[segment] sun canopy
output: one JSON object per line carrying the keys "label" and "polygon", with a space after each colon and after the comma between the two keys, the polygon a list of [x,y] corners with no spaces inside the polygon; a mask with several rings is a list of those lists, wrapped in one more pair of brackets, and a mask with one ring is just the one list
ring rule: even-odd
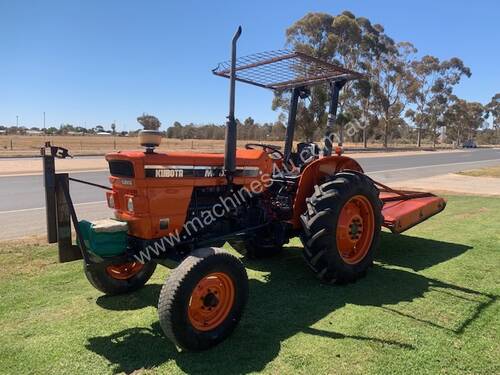
{"label": "sun canopy", "polygon": [[[279,91],[301,87],[310,86],[326,82],[345,80],[362,79],[363,75],[354,71],[347,69],[341,67],[297,51],[281,50],[258,53],[238,58],[236,62],[236,80],[261,87]],[[215,75],[230,78],[231,61],[219,63],[212,71]]]}

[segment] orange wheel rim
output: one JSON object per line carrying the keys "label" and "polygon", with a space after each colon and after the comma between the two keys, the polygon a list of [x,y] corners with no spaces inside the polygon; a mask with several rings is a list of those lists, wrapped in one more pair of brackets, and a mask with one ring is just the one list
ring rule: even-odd
{"label": "orange wheel rim", "polygon": [[235,295],[235,290],[234,283],[230,276],[224,273],[216,272],[208,275],[201,279],[195,287],[191,295],[188,308],[188,314],[189,320],[193,327],[200,331],[208,331],[216,328],[226,319],[229,314],[234,303]]}
{"label": "orange wheel rim", "polygon": [[336,232],[336,237],[337,249],[344,262],[351,264],[357,264],[365,257],[369,250],[373,240],[375,224],[374,211],[370,202],[365,196],[357,195],[350,198],[344,205],[341,210],[338,221]]}
{"label": "orange wheel rim", "polygon": [[113,265],[106,267],[106,271],[108,275],[115,279],[122,280],[126,280],[134,276],[144,268],[144,264],[139,262],[130,262],[126,263]]}

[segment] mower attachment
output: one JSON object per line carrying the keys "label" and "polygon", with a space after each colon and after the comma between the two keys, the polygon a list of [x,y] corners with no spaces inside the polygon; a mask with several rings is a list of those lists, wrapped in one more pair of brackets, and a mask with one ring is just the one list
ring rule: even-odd
{"label": "mower attachment", "polygon": [[394,233],[401,233],[420,223],[442,211],[446,205],[446,200],[430,193],[426,193],[406,191],[399,191],[393,190],[389,191],[385,190],[381,190],[380,197],[383,203],[382,214],[384,218],[383,225],[389,229]]}

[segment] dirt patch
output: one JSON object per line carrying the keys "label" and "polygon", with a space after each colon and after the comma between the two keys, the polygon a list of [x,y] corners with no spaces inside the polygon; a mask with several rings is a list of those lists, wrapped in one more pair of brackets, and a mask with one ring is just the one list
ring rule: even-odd
{"label": "dirt patch", "polygon": [[3,264],[10,265],[0,270],[0,280],[10,277],[16,277],[22,275],[33,275],[43,271],[46,268],[57,263],[56,256],[45,256],[45,252],[48,245],[43,244],[46,240],[45,236],[33,236],[14,240],[0,241],[0,258]]}
{"label": "dirt patch", "polygon": [[0,254],[12,252],[12,249],[18,250],[19,249],[24,249],[26,252],[26,246],[35,245],[39,245],[42,243],[46,243],[48,237],[44,234],[36,234],[38,235],[25,236],[14,239],[0,240]]}
{"label": "dirt patch", "polygon": [[500,165],[496,166],[488,167],[459,172],[458,174],[463,175],[475,177],[491,177],[500,178]]}

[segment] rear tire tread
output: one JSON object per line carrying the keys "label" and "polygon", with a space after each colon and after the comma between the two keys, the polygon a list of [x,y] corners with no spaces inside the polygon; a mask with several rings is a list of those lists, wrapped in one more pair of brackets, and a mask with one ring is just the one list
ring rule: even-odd
{"label": "rear tire tread", "polygon": [[[304,259],[320,280],[326,283],[337,283],[341,284],[352,282],[364,276],[368,267],[372,265],[374,252],[378,247],[382,217],[381,213],[382,203],[379,198],[379,191],[368,177],[358,172],[350,171],[336,174],[332,179],[321,185],[316,185],[313,194],[306,201],[307,209],[300,219],[303,226],[303,233],[301,237],[305,250],[303,254]],[[345,200],[360,193],[370,200],[374,211],[375,225],[373,240],[369,252],[358,264],[350,265],[344,262],[338,253],[336,246],[336,231],[332,224],[336,222],[340,210]]]}

